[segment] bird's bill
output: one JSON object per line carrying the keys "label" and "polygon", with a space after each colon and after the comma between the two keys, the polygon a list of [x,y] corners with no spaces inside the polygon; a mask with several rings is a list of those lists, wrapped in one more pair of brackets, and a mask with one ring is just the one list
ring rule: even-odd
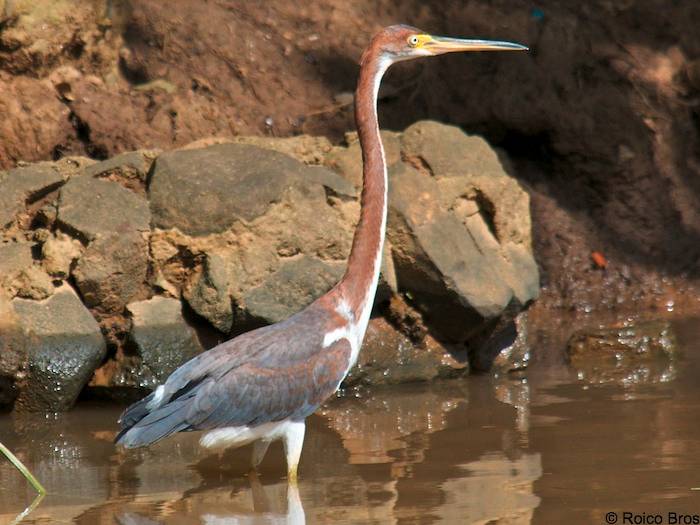
{"label": "bird's bill", "polygon": [[526,46],[516,43],[504,41],[498,41],[474,39],[463,39],[435,36],[431,35],[429,40],[425,41],[424,48],[435,54],[440,54],[452,52],[487,51],[526,51],[530,49]]}

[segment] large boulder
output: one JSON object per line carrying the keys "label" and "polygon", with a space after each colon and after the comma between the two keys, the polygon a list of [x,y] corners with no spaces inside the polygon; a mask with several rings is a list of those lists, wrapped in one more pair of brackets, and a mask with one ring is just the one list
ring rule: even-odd
{"label": "large boulder", "polygon": [[513,178],[506,173],[496,154],[481,138],[468,136],[456,128],[432,122],[418,122],[402,134],[402,153],[407,162],[396,165],[391,172],[390,197],[391,217],[388,235],[391,240],[399,287],[410,293],[420,308],[430,312],[430,320],[438,326],[441,335],[456,341],[468,339],[475,327],[464,324],[465,319],[496,320],[512,302],[522,307],[539,295],[539,271],[532,254],[528,195]]}
{"label": "large boulder", "polygon": [[258,286],[246,291],[243,295],[243,302],[249,315],[256,319],[261,319],[269,323],[282,321],[297,312],[327,291],[339,281],[345,266],[341,263],[329,264],[309,256],[304,255],[283,262],[278,270],[270,275]]}
{"label": "large boulder", "polygon": [[58,411],[70,408],[105,355],[105,344],[98,324],[69,285],[64,285],[51,297],[42,301],[38,301],[16,298],[12,301],[13,308],[26,340],[27,350],[27,375],[24,380],[15,406],[23,410],[39,410]]}
{"label": "large boulder", "polygon": [[156,161],[149,189],[150,204],[153,215],[154,226],[163,229],[176,228],[187,235],[198,236],[220,233],[230,228],[239,220],[250,222],[265,214],[274,203],[279,202],[285,190],[293,186],[303,192],[310,192],[324,186],[341,193],[354,192],[342,178],[326,170],[310,168],[284,154],[250,145],[238,144],[219,144],[207,148],[176,151],[162,154]]}

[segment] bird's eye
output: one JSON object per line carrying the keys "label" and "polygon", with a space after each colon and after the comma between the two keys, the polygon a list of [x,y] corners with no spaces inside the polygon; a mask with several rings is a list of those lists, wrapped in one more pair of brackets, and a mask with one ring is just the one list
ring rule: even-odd
{"label": "bird's eye", "polygon": [[415,47],[419,44],[419,40],[418,36],[414,35],[408,38],[408,43],[411,47]]}

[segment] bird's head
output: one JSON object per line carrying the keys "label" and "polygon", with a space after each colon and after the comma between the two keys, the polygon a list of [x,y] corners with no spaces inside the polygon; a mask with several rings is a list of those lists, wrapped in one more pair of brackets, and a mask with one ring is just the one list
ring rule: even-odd
{"label": "bird's head", "polygon": [[393,63],[420,57],[431,56],[454,52],[481,51],[518,51],[529,50],[525,45],[509,42],[474,39],[460,39],[430,35],[414,27],[403,25],[394,25],[385,28],[374,37],[368,51],[372,50],[380,55],[380,58]]}

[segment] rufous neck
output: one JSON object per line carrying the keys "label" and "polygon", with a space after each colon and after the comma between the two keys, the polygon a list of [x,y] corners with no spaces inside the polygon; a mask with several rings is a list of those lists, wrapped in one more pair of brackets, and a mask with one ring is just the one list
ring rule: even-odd
{"label": "rufous neck", "polygon": [[363,182],[360,218],[354,236],[346,272],[339,285],[342,295],[356,318],[365,317],[373,302],[377,286],[386,226],[387,212],[387,175],[384,151],[379,132],[377,109],[377,98],[380,81],[391,62],[379,54],[370,53],[365,54],[362,59],[359,79],[355,97],[355,118],[362,151],[363,167]]}

